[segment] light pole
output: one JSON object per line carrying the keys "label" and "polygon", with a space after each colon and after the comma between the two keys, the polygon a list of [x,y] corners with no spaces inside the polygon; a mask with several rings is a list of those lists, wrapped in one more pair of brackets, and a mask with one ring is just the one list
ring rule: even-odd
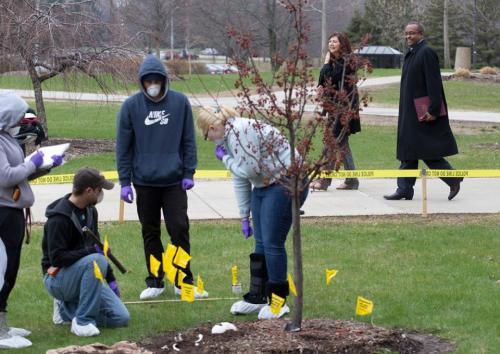
{"label": "light pole", "polygon": [[473,24],[472,43],[472,68],[476,67],[477,56],[476,41],[476,35],[477,15],[477,0],[474,0],[473,17]]}

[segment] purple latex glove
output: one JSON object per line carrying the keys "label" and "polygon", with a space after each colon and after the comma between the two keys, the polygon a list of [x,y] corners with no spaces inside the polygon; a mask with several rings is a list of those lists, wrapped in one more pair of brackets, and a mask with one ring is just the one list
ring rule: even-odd
{"label": "purple latex glove", "polygon": [[[104,252],[99,245],[95,244],[94,243],[94,247],[96,251],[96,252],[102,255],[104,255]],[[111,252],[111,248],[108,248],[108,255]]]}
{"label": "purple latex glove", "polygon": [[251,226],[250,221],[248,218],[243,218],[241,221],[241,229],[243,234],[247,239],[253,235],[253,230]]}
{"label": "purple latex glove", "polygon": [[182,181],[182,189],[185,191],[190,189],[194,187],[194,182],[193,180],[188,178],[184,178]]}
{"label": "purple latex glove", "polygon": [[38,169],[43,163],[43,152],[41,151],[37,151],[33,156],[31,156],[30,160]]}
{"label": "purple latex glove", "polygon": [[53,167],[57,167],[61,165],[62,164],[64,155],[53,155],[51,158],[53,162],[52,168]]}
{"label": "purple latex glove", "polygon": [[121,296],[120,290],[118,286],[118,284],[116,280],[112,281],[108,284],[111,290],[120,298]]}
{"label": "purple latex glove", "polygon": [[121,189],[120,198],[124,201],[128,203],[132,203],[134,199],[134,194],[131,186],[129,185],[124,185],[126,186],[122,186]]}
{"label": "purple latex glove", "polygon": [[214,152],[216,157],[218,160],[222,160],[223,158],[227,153],[225,149],[222,145],[217,145]]}

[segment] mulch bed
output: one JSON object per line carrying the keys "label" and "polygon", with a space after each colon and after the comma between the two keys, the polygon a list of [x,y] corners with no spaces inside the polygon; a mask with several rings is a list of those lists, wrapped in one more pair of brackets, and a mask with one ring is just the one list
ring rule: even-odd
{"label": "mulch bed", "polygon": [[[283,331],[286,322],[281,320],[275,320],[244,322],[234,323],[239,331],[228,331],[222,334],[211,334],[212,323],[180,331],[172,331],[140,341],[139,345],[155,353],[345,353],[352,354],[389,352],[410,354],[417,353],[446,353],[454,350],[454,345],[440,338],[434,336],[397,329],[389,329],[354,321],[346,321],[323,319],[309,319],[303,321],[302,331],[292,333]],[[200,333],[203,337],[200,341]]]}

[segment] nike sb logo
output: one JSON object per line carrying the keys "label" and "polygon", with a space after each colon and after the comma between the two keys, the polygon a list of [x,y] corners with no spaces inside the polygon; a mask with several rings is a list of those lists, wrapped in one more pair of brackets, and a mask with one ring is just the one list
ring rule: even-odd
{"label": "nike sb logo", "polygon": [[146,117],[144,122],[146,126],[152,125],[156,123],[160,122],[160,125],[164,125],[168,124],[170,113],[166,114],[164,109],[163,111],[150,111],[148,116]]}

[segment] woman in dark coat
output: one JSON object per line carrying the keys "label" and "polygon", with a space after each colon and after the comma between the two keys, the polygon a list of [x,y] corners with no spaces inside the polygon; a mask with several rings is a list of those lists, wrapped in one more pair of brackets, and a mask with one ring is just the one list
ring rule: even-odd
{"label": "woman in dark coat", "polygon": [[[359,117],[359,102],[356,84],[356,74],[357,64],[352,52],[349,40],[345,33],[334,32],[329,38],[328,44],[329,50],[326,55],[324,64],[320,72],[318,87],[319,94],[323,95],[323,102],[328,102],[335,106],[330,109],[324,109],[324,113],[328,110],[328,119],[331,120],[331,126],[333,130],[333,135],[343,155],[343,165],[346,170],[354,170],[355,166],[351,150],[349,144],[349,135],[359,132],[361,129]],[[315,190],[327,190],[331,183],[331,178],[322,178],[312,182],[309,186]],[[359,183],[358,178],[348,178],[336,189],[345,190],[349,190],[358,189]],[[345,124],[349,124],[346,132],[341,131]],[[352,112],[349,114],[342,114],[347,111]],[[354,116],[351,115],[354,110]],[[327,166],[331,168],[334,166]]]}

